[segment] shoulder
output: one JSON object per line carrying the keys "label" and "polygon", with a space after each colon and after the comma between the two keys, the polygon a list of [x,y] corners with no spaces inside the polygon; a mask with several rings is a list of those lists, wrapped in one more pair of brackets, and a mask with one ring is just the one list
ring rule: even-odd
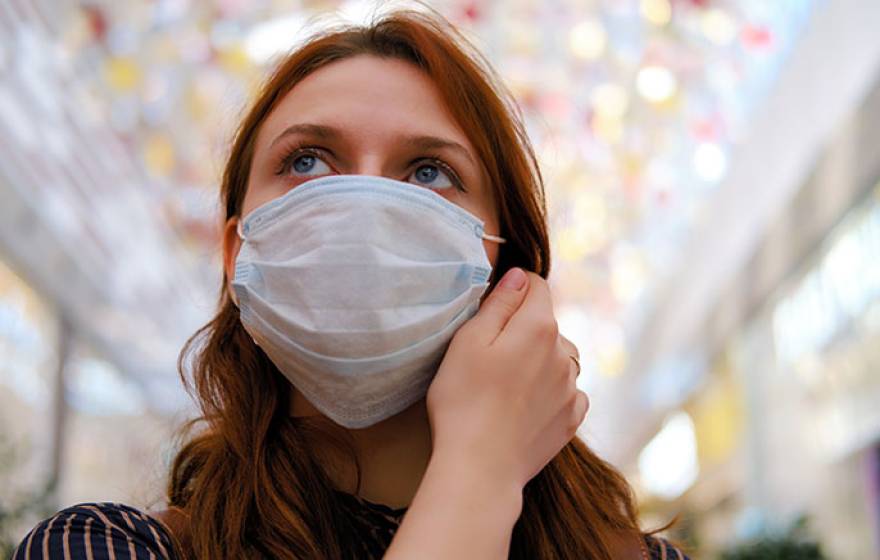
{"label": "shoulder", "polygon": [[667,540],[657,536],[651,535],[645,535],[644,539],[647,549],[649,560],[689,560],[689,557]]}
{"label": "shoulder", "polygon": [[38,559],[81,560],[96,558],[115,558],[119,560],[133,560],[137,558],[155,558],[159,560],[176,560],[170,534],[164,523],[145,513],[129,506],[115,503],[82,503],[67,508],[40,522],[24,537],[13,555],[14,560]]}

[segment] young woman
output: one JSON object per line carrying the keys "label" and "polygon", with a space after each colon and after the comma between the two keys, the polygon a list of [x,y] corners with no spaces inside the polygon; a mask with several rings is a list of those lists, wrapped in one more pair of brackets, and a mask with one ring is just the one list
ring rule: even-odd
{"label": "young woman", "polygon": [[574,436],[588,409],[587,396],[576,389],[578,351],[558,333],[546,281],[550,260],[541,176],[518,114],[479,55],[444,21],[417,13],[397,12],[367,27],[350,27],[322,33],[288,56],[275,71],[239,127],[224,174],[221,193],[226,215],[223,239],[224,280],[218,314],[190,343],[181,358],[191,361],[193,379],[187,383],[203,410],[201,427],[180,450],[171,468],[167,510],[151,515],[117,503],[79,504],[41,523],[23,539],[14,558],[178,558],[601,559],[684,558],[679,550],[639,530],[633,496],[625,480]]}

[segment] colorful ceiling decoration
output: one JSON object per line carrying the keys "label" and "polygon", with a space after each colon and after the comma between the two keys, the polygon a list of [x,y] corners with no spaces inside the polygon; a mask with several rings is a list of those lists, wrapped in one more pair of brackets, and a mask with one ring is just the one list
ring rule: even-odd
{"label": "colorful ceiling decoration", "polygon": [[[13,259],[26,277],[32,267],[57,296],[101,349],[113,349],[113,361],[152,383],[178,386],[173,364],[182,341],[210,315],[219,282],[217,188],[223,158],[238,117],[275,58],[333,16],[360,21],[372,12],[372,2],[323,0],[200,1],[188,0],[51,2],[38,0],[0,5],[0,197],[17,199],[28,226],[17,230],[5,216],[0,246],[28,248]],[[658,279],[682,266],[680,247],[707,198],[726,175],[732,152],[748,123],[750,110],[765,95],[815,4],[812,0],[648,0],[470,1],[442,0],[430,4],[461,27],[486,54],[521,105],[547,181],[555,256],[553,279],[561,327],[588,355],[584,365],[592,372],[612,377],[623,372],[630,352],[628,336],[644,316]],[[53,276],[41,256],[59,248],[75,257],[67,270]],[[53,232],[40,247],[37,229]],[[75,276],[92,289],[75,291]]]}

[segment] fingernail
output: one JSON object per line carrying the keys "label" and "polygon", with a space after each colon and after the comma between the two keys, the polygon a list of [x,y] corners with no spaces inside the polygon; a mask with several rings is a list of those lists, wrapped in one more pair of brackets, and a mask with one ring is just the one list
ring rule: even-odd
{"label": "fingernail", "polygon": [[519,268],[512,268],[504,275],[499,284],[500,287],[505,289],[520,290],[526,284],[527,277],[524,271]]}

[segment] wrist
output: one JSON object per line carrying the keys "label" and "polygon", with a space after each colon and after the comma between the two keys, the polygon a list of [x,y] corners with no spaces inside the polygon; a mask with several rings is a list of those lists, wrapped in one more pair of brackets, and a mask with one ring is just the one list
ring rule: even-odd
{"label": "wrist", "polygon": [[521,513],[523,500],[522,493],[523,488],[510,473],[505,473],[489,467],[488,462],[477,460],[474,455],[445,449],[435,449],[431,456],[422,483],[435,484],[444,489],[448,496],[466,507],[494,513],[509,521],[512,526]]}
{"label": "wrist", "polygon": [[489,469],[481,468],[466,460],[467,454],[438,453],[433,453],[415,496],[385,556],[386,560],[415,558],[434,559],[457,558],[465,560],[492,558],[508,558],[513,528],[522,511],[522,488],[516,484],[506,483],[504,477],[490,477]]}

